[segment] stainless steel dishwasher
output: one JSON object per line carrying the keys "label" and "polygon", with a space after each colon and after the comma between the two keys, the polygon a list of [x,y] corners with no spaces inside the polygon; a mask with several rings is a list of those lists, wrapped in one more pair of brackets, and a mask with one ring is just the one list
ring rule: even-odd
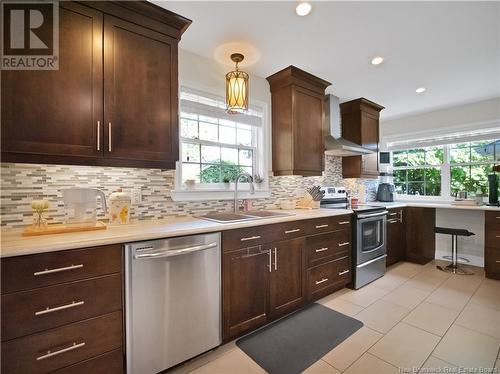
{"label": "stainless steel dishwasher", "polygon": [[134,374],[146,374],[157,373],[217,346],[221,343],[221,264],[220,233],[207,234],[126,244],[125,269],[125,304],[127,372]]}

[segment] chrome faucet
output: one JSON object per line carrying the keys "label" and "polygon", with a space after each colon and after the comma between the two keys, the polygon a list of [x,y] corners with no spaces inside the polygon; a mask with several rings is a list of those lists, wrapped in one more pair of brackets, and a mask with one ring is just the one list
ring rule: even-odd
{"label": "chrome faucet", "polygon": [[238,183],[241,178],[242,177],[246,177],[250,185],[250,194],[254,194],[255,189],[254,191],[253,177],[249,174],[245,172],[242,172],[237,175],[235,180],[234,201],[234,213],[238,213],[239,209],[238,208]]}

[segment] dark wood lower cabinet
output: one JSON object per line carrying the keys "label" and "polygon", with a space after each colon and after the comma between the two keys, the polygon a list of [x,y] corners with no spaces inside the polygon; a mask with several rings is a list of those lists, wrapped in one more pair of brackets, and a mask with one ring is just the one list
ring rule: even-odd
{"label": "dark wood lower cabinet", "polygon": [[435,258],[435,231],[436,213],[434,208],[408,207],[406,209],[406,222],[405,226],[406,232],[406,237],[405,260],[411,262],[421,264],[425,264],[431,261]]}
{"label": "dark wood lower cabinet", "polygon": [[270,302],[271,314],[273,318],[278,318],[302,306],[305,301],[304,262],[304,238],[295,239],[276,243],[272,249],[272,263],[270,289]]}
{"label": "dark wood lower cabinet", "polygon": [[224,340],[226,341],[263,325],[268,321],[269,313],[269,282],[271,254],[269,250],[263,250],[260,245],[227,253],[223,255],[223,318]]}
{"label": "dark wood lower cabinet", "polygon": [[105,246],[5,258],[1,260],[2,279],[1,300],[1,373],[45,373],[57,371],[64,373],[122,373],[124,368],[123,339],[123,270],[122,245]]}
{"label": "dark wood lower cabinet", "polygon": [[387,240],[386,244],[387,254],[386,264],[389,266],[404,259],[405,255],[406,240],[405,219],[405,208],[398,208],[396,209],[389,209],[387,220]]}
{"label": "dark wood lower cabinet", "polygon": [[486,277],[500,280],[500,212],[491,211],[486,211],[485,214],[485,269]]}
{"label": "dark wood lower cabinet", "polygon": [[[351,281],[350,230],[350,216],[338,216],[320,220],[305,220],[222,232],[223,254],[223,341],[227,342],[292,312],[317,299],[346,286]],[[282,238],[288,236],[294,237],[288,240]],[[257,243],[253,246],[244,243]],[[324,231],[331,227],[330,231]],[[245,245],[249,247],[240,248]]]}

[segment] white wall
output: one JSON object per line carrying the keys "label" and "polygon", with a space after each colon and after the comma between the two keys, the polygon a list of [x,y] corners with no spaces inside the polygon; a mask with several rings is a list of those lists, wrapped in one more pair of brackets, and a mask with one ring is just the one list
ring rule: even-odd
{"label": "white wall", "polygon": [[486,100],[437,110],[401,118],[390,120],[381,120],[381,148],[385,150],[385,144],[388,139],[399,138],[409,139],[413,137],[418,137],[425,135],[467,130],[481,128],[500,127],[500,98]]}

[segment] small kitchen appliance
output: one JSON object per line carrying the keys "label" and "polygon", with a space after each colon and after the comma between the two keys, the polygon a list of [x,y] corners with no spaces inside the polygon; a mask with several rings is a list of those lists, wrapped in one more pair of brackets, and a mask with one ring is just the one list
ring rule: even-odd
{"label": "small kitchen appliance", "polygon": [[97,198],[100,197],[100,202],[105,213],[107,210],[105,194],[101,190],[93,188],[70,188],[62,190],[63,199],[65,208],[65,222],[67,226],[77,226],[86,227],[95,226],[97,223]]}
{"label": "small kitchen appliance", "polygon": [[352,220],[352,231],[353,281],[352,285],[354,289],[358,289],[367,284],[383,276],[386,271],[386,232],[387,216],[388,212],[385,207],[365,204],[353,205],[349,204],[346,190],[341,187],[323,187],[322,190],[325,191],[325,195],[321,202],[321,207],[331,209],[350,209],[354,212]]}
{"label": "small kitchen appliance", "polygon": [[394,202],[395,187],[392,180],[393,175],[389,173],[380,173],[379,184],[377,190],[377,201],[384,202]]}

